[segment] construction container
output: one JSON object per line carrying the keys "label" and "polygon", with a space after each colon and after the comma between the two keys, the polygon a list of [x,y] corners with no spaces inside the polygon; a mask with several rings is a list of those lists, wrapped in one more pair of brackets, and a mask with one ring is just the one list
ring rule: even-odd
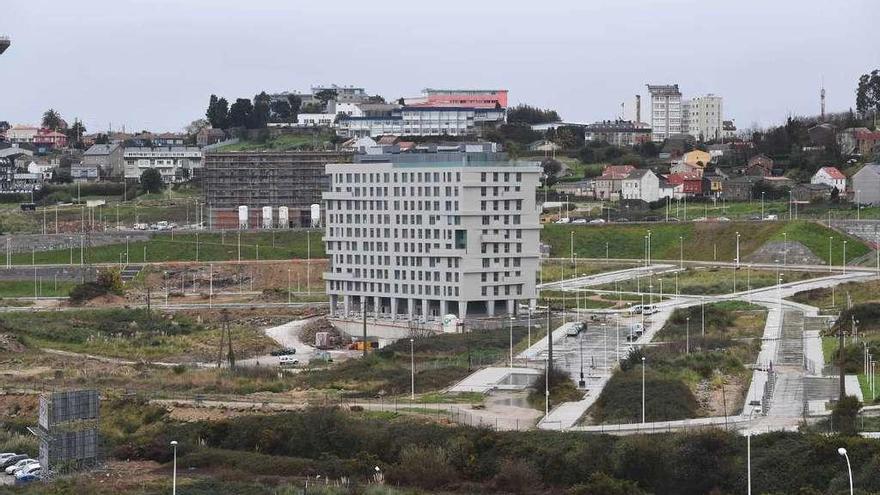
{"label": "construction container", "polygon": [[315,335],[315,346],[319,349],[325,349],[331,347],[330,336],[330,332],[317,332]]}
{"label": "construction container", "polygon": [[287,206],[282,206],[278,208],[278,223],[277,228],[289,228],[289,211]]}
{"label": "construction container", "polygon": [[238,207],[238,211],[239,229],[248,229],[248,208],[245,204]]}

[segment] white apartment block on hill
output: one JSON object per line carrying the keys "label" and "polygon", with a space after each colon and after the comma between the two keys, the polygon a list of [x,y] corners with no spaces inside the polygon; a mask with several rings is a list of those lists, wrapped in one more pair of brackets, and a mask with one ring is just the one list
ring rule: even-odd
{"label": "white apartment block on hill", "polygon": [[535,305],[539,249],[539,213],[535,194],[542,168],[535,162],[486,161],[463,159],[456,162],[328,164],[325,169],[331,180],[330,192],[322,194],[326,203],[325,242],[331,270],[324,274],[331,303],[331,315],[342,316],[360,312],[362,307],[382,318],[431,321],[451,312],[463,319],[469,315],[491,315],[516,312],[518,300]]}

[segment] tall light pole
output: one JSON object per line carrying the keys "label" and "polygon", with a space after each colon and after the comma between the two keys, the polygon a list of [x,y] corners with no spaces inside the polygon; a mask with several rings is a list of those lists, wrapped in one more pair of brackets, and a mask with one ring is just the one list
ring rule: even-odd
{"label": "tall light pole", "polygon": [[740,233],[736,231],[736,268],[738,269],[740,265]]}
{"label": "tall light pole", "polygon": [[765,193],[763,190],[761,193],[761,216],[762,220],[765,220],[764,207],[764,201]]}
{"label": "tall light pole", "polygon": [[570,258],[572,263],[574,263],[574,259],[573,242],[573,237],[574,231],[570,231]]}
{"label": "tall light pole", "polygon": [[527,329],[528,333],[527,340],[527,348],[531,348],[531,330],[532,326],[531,323],[532,309],[530,304],[527,313]]}
{"label": "tall light pole", "polygon": [[683,236],[679,236],[680,244],[680,270],[683,270]]}
{"label": "tall light pole", "polygon": [[751,495],[752,491],[751,474],[751,450],[750,446],[751,442],[751,423],[753,415],[757,409],[757,407],[751,409],[748,420],[747,435],[747,494]]}
{"label": "tall light pole", "polygon": [[414,387],[414,339],[410,338],[411,350],[411,400],[415,400]]}
{"label": "tall light pole", "polygon": [[173,449],[173,467],[172,490],[172,495],[176,495],[176,478],[177,464],[176,460],[177,456],[176,454],[178,442],[176,440],[169,442]]}
{"label": "tall light pole", "polygon": [[689,355],[689,325],[690,317],[686,317],[686,354]]}
{"label": "tall light pole", "polygon": [[783,232],[784,241],[783,248],[783,266],[787,266],[787,232]]}
{"label": "tall light pole", "polygon": [[[833,264],[832,261],[832,242],[833,236],[829,236],[829,248],[828,267],[829,273],[831,273]],[[830,221],[829,224],[830,226]]]}
{"label": "tall light pole", "polygon": [[705,319],[704,304],[704,300],[702,296],[700,300],[701,306],[701,337],[705,337]]}
{"label": "tall light pole", "polygon": [[847,240],[843,240],[843,244],[842,265],[842,270],[843,274],[846,274],[846,250]]}
{"label": "tall light pole", "polygon": [[510,314],[509,321],[509,367],[513,367],[513,328],[514,316]]}
{"label": "tall light pole", "polygon": [[841,447],[838,450],[839,455],[845,457],[847,465],[849,481],[850,495],[854,495],[853,484],[853,480],[851,466],[847,451],[845,448]]}
{"label": "tall light pole", "polygon": [[645,423],[646,418],[645,409],[645,361],[646,359],[643,355],[641,359],[642,365],[642,412],[641,423]]}

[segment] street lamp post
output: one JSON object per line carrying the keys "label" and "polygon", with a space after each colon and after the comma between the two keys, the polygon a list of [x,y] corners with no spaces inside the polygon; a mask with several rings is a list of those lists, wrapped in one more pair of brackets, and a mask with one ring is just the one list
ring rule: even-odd
{"label": "street lamp post", "polygon": [[752,491],[751,474],[751,450],[750,446],[751,442],[751,425],[752,417],[755,412],[758,408],[752,408],[750,412],[748,420],[747,437],[747,491],[748,495],[751,495]]}
{"label": "street lamp post", "polygon": [[690,317],[686,317],[686,354],[689,355],[689,325]]}
{"label": "street lamp post", "polygon": [[761,196],[761,217],[763,221],[765,219],[764,208],[764,201],[765,193],[766,192],[762,191]]}
{"label": "street lamp post", "polygon": [[833,236],[829,236],[829,248],[828,267],[829,273],[831,273],[833,264],[832,261],[832,242]]}
{"label": "street lamp post", "polygon": [[512,314],[509,318],[509,367],[513,367],[513,327],[514,317]]}
{"label": "street lamp post", "polygon": [[414,339],[410,338],[411,350],[411,400],[415,400],[414,389]]}
{"label": "street lamp post", "polygon": [[783,248],[783,266],[787,266],[787,232],[783,232],[784,241]]}
{"label": "street lamp post", "polygon": [[843,456],[846,460],[849,480],[850,495],[854,495],[853,484],[853,480],[851,466],[847,451],[845,448],[842,447],[838,449],[839,455]]}
{"label": "street lamp post", "polygon": [[683,236],[679,236],[680,244],[680,270],[683,270]]}
{"label": "street lamp post", "polygon": [[843,274],[846,274],[846,250],[847,240],[843,240],[843,244],[842,265],[842,270]]}
{"label": "street lamp post", "polygon": [[641,414],[642,423],[645,423],[646,418],[645,409],[645,361],[646,359],[643,355],[641,359],[642,365],[642,416]]}
{"label": "street lamp post", "polygon": [[740,265],[740,233],[736,231],[736,268],[738,269]]}
{"label": "street lamp post", "polygon": [[574,231],[570,231],[570,257],[572,264],[574,261],[573,240],[573,237]]}
{"label": "street lamp post", "polygon": [[583,338],[582,334],[579,334],[579,342],[580,364],[580,374],[579,387],[583,389],[586,387],[584,372],[583,347]]}
{"label": "street lamp post", "polygon": [[176,440],[169,442],[173,449],[173,466],[172,489],[172,495],[176,495],[176,478],[177,464],[176,460],[177,456],[176,454],[178,442]]}

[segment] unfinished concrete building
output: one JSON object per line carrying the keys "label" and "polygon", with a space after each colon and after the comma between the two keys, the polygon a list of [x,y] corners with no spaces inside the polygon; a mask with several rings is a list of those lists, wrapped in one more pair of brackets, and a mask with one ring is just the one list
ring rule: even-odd
{"label": "unfinished concrete building", "polygon": [[250,152],[218,152],[205,154],[202,178],[206,204],[209,210],[208,227],[218,229],[239,229],[246,224],[248,228],[266,227],[264,208],[271,208],[271,226],[277,228],[312,227],[311,205],[321,203],[321,193],[329,190],[329,179],[325,172],[325,166],[329,163],[347,163],[352,161],[352,153],[325,151],[254,151]]}

